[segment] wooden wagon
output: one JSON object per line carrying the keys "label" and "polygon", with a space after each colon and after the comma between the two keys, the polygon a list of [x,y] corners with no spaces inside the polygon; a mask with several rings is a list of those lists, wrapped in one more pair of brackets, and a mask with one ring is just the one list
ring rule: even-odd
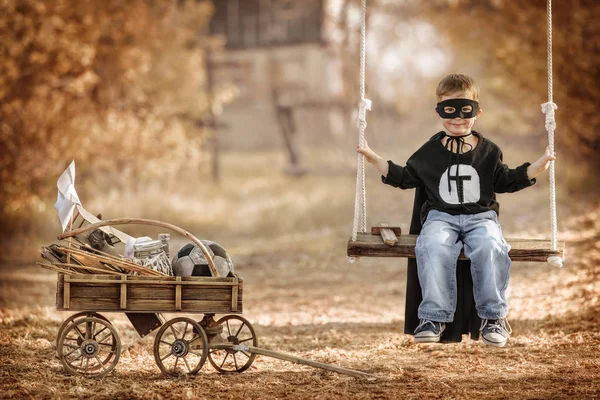
{"label": "wooden wagon", "polygon": [[[363,372],[301,358],[258,347],[257,335],[250,322],[241,316],[242,310],[243,280],[236,274],[230,258],[224,248],[212,241],[202,241],[183,229],[165,222],[141,219],[116,219],[103,221],[83,208],[74,187],[75,179],[75,165],[73,161],[58,179],[58,199],[55,205],[64,231],[58,238],[62,243],[42,247],[41,255],[47,262],[38,264],[45,268],[58,272],[56,299],[56,310],[76,312],[64,321],[58,330],[56,348],[58,357],[67,371],[74,374],[97,377],[105,376],[115,368],[120,357],[121,341],[113,324],[101,313],[124,312],[142,338],[158,329],[154,341],[154,358],[161,371],[168,375],[194,375],[201,369],[207,359],[218,372],[243,372],[249,368],[258,354],[362,378],[375,379],[373,375]],[[134,238],[113,227],[125,224],[138,224],[165,228],[187,237],[195,246],[186,245],[178,251],[176,266],[169,259],[168,234],[160,234],[157,242],[149,238]],[[163,317],[163,313],[203,315],[200,320],[184,315],[168,320]],[[215,314],[227,314],[216,320]]]}
{"label": "wooden wagon", "polygon": [[[57,283],[56,310],[77,312],[64,321],[57,334],[57,355],[66,370],[71,373],[89,376],[101,377],[112,371],[118,363],[122,344],[115,328],[103,313],[124,312],[142,338],[158,328],[154,341],[154,358],[161,371],[168,375],[196,374],[202,367],[207,359],[214,368],[221,372],[241,372],[249,368],[257,355],[247,350],[258,345],[256,333],[250,322],[240,316],[242,309],[243,281],[239,276],[219,277],[210,254],[198,239],[180,228],[159,221],[122,219],[97,222],[82,228],[70,230],[60,235],[59,239],[76,238],[85,243],[85,233],[110,226],[109,235],[121,234],[111,226],[125,223],[138,223],[166,227],[181,233],[200,245],[215,276],[147,276],[141,275],[97,273],[97,269],[112,260],[109,255],[88,246],[78,250],[72,250],[68,247],[58,248],[68,255],[67,260],[59,259],[45,267],[60,269]],[[200,314],[203,318],[197,319],[183,315],[166,321],[162,313]],[[95,270],[93,274],[70,273],[82,268]],[[84,261],[93,259],[100,261],[94,266]],[[216,319],[215,314],[230,314]]]}

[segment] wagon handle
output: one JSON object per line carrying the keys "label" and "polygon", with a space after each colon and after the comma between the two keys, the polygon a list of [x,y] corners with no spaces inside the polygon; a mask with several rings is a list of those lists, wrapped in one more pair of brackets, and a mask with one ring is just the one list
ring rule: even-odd
{"label": "wagon handle", "polygon": [[166,228],[181,234],[192,240],[201,250],[206,258],[210,269],[214,277],[219,277],[219,275],[213,259],[204,244],[192,234],[174,225],[156,220],[142,219],[119,218],[119,219],[104,220],[84,227],[64,232],[57,236],[59,240],[72,237],[91,230],[106,226],[134,224],[157,226]]}

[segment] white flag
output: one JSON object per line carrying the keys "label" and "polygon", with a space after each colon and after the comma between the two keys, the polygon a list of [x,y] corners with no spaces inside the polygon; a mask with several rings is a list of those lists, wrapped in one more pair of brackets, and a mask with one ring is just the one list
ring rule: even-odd
{"label": "white flag", "polygon": [[58,212],[59,218],[64,232],[67,228],[76,206],[81,205],[79,198],[75,189],[75,163],[74,160],[61,175],[58,180],[57,186],[58,188],[58,195],[56,203],[55,202],[54,207]]}

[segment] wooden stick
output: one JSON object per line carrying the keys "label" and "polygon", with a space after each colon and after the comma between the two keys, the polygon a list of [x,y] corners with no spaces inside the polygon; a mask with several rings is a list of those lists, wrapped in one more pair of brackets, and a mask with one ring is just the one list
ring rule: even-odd
{"label": "wooden stick", "polygon": [[158,276],[169,276],[162,273],[139,265],[131,262],[125,259],[121,259],[113,256],[103,256],[80,250],[73,248],[70,249],[62,247],[58,247],[61,251],[68,252],[86,257],[96,258],[96,259],[105,263],[112,264],[116,264],[118,267],[135,272],[147,275]]}
{"label": "wooden stick", "polygon": [[103,270],[115,272],[121,272],[120,269],[114,266],[83,254],[72,254],[72,261],[74,260],[78,262],[79,264],[89,266]]}
{"label": "wooden stick", "polygon": [[390,226],[386,223],[380,223],[380,225],[378,226],[372,226],[371,229],[371,234],[374,235],[379,236],[382,229],[388,229],[393,231],[395,235],[399,236],[403,233],[401,227],[395,226]]}
{"label": "wooden stick", "polygon": [[142,269],[143,267],[124,259],[122,259],[112,256],[102,256],[79,249],[72,249],[74,256],[81,258],[80,262],[96,264],[96,267],[106,267],[112,270],[124,269],[127,271],[139,272],[140,274],[157,276],[158,275],[157,271]]}
{"label": "wooden stick", "polygon": [[394,231],[392,228],[388,228],[388,224],[386,223],[381,223],[380,226],[380,234],[382,239],[385,244],[389,246],[393,246],[397,244],[398,243],[398,239]]}
{"label": "wooden stick", "polygon": [[[92,247],[88,244],[85,244],[81,246],[82,251],[84,249],[96,255],[104,257],[108,259],[112,259],[116,258],[118,260],[122,261],[129,262],[136,265],[141,268],[146,268],[144,267],[134,263],[128,259],[120,258],[120,257],[113,254],[107,253]],[[120,268],[123,269],[121,267],[115,266],[110,265],[110,267],[118,269]],[[104,263],[107,264],[109,263]],[[157,272],[159,271],[154,271]],[[166,274],[161,274],[164,275]]]}
{"label": "wooden stick", "polygon": [[210,348],[219,349],[230,349],[244,351],[279,359],[295,363],[323,369],[339,373],[356,377],[365,378],[369,380],[375,380],[379,377],[365,372],[345,368],[335,365],[318,362],[290,355],[285,354],[270,350],[251,346],[234,346],[227,344],[223,344],[221,345],[211,345]]}
{"label": "wooden stick", "polygon": [[36,262],[36,264],[44,268],[52,271],[69,275],[87,275],[78,272],[58,267],[55,266],[51,264],[47,264]]}
{"label": "wooden stick", "polygon": [[62,266],[72,268],[83,269],[87,270],[100,272],[104,274],[117,275],[122,275],[120,276],[127,275],[122,273],[110,270],[107,270],[99,268],[91,267],[83,265],[72,264],[60,263],[54,263],[51,265],[55,265]]}
{"label": "wooden stick", "polygon": [[[71,214],[69,223],[67,229],[69,232],[72,228],[73,220],[73,215]],[[67,245],[70,249],[72,242],[72,241],[71,237],[69,237]],[[66,262],[68,264],[70,264],[70,253],[67,253],[67,257]]]}
{"label": "wooden stick", "polygon": [[54,252],[47,247],[43,246],[45,247],[42,247],[40,253],[43,258],[52,263],[57,262],[63,262],[63,260],[57,256]]}
{"label": "wooden stick", "polygon": [[100,258],[99,256],[91,254],[87,255],[76,252],[72,252],[75,259],[78,257],[82,258],[90,263],[93,262],[97,263],[99,265],[110,265],[113,269],[118,267],[125,270],[129,272],[136,272],[142,275],[153,276],[160,276],[156,273],[149,272],[141,266],[132,267],[130,264],[118,261],[118,259],[111,260],[107,259]]}
{"label": "wooden stick", "polygon": [[77,213],[78,213],[76,219],[75,217],[74,222],[77,218],[77,217],[81,216],[81,221],[78,228],[81,228],[86,221],[84,217],[80,214],[78,209],[77,208]]}
{"label": "wooden stick", "polygon": [[190,233],[174,225],[159,221],[144,219],[136,219],[123,218],[119,219],[107,220],[92,224],[85,227],[65,232],[58,236],[58,239],[62,239],[70,237],[95,229],[105,226],[132,224],[138,224],[163,227],[179,233],[187,237],[195,243],[200,248],[208,262],[209,267],[213,276],[219,277],[218,271],[213,259],[205,245],[198,239]]}
{"label": "wooden stick", "polygon": [[[81,251],[81,247],[72,247],[69,251],[69,248],[58,245],[54,245],[54,249],[62,254],[66,253],[71,255],[72,261],[74,261],[81,265],[86,265],[102,269],[108,268],[111,271],[115,271],[114,267],[103,263],[95,258],[93,259],[94,255],[84,251]],[[76,240],[78,238],[73,238]],[[71,251],[71,253],[68,252]]]}

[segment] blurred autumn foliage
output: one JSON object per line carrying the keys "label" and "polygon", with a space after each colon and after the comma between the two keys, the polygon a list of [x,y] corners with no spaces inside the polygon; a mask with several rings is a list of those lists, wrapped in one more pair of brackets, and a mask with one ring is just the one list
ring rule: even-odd
{"label": "blurred autumn foliage", "polygon": [[[547,24],[546,1],[484,0],[439,0],[421,3],[424,13],[451,41],[456,56],[477,64],[480,75],[489,77],[488,81],[484,83],[493,94],[503,99],[506,106],[521,110],[520,117],[543,124],[543,116],[537,112],[527,116],[518,105],[540,104],[548,101],[547,86]],[[598,179],[597,173],[600,169],[600,114],[595,111],[600,95],[600,5],[597,0],[574,0],[570,1],[553,1],[553,100],[559,107],[556,112],[557,129],[556,134],[557,150],[566,162],[577,162],[579,166],[585,163],[591,173],[590,179]]]}
{"label": "blurred autumn foliage", "polygon": [[0,216],[10,214],[19,209],[35,208],[54,196],[56,178],[73,158],[78,162],[78,178],[93,175],[93,180],[104,179],[97,187],[133,187],[150,179],[166,182],[183,167],[192,168],[200,161],[202,134],[197,125],[209,106],[205,85],[202,42],[202,27],[207,26],[212,10],[211,2],[159,0],[154,1],[136,0],[77,1],[59,0],[1,0],[0,5],[0,155]]}
{"label": "blurred autumn foliage", "polygon": [[[221,86],[211,90],[206,71],[208,48],[215,49],[215,41],[205,34],[217,0],[0,0],[0,224],[5,232],[13,230],[9,221],[25,220],[31,210],[44,211],[56,196],[56,179],[73,158],[77,163],[77,188],[83,199],[109,190],[114,198],[130,192],[154,202],[145,186],[158,187],[162,193],[184,185],[195,189],[195,183],[210,173],[206,139],[210,138],[210,112],[220,108],[217,103],[230,101]],[[388,19],[370,19],[369,33],[379,32],[378,43],[369,42],[369,49],[385,50],[386,44],[407,43],[406,30],[398,27],[407,21],[425,21],[433,34],[430,42],[440,46],[457,71],[475,76],[483,89],[482,106],[486,110],[485,129],[493,137],[520,133],[538,149],[544,142],[544,118],[538,105],[546,102],[546,1],[488,0],[368,0],[368,11]],[[554,1],[554,101],[558,104],[556,140],[561,172],[571,167],[570,177],[587,171],[590,179],[599,179],[600,115],[592,110],[600,98],[600,24],[600,3],[596,0]],[[413,117],[416,99],[407,95],[404,85],[415,92],[430,93],[440,76],[414,74],[422,65],[414,62],[412,74],[407,68],[415,52],[395,53],[398,72],[384,69],[385,59],[369,56],[368,94],[393,124],[379,124],[381,135],[396,135],[397,126],[421,125],[421,119]],[[338,46],[331,64],[341,65],[340,87],[346,98],[356,97],[359,0],[324,0],[324,4],[337,3],[341,8],[334,41],[318,48],[329,50]],[[267,92],[272,80],[261,66],[270,50],[245,49],[244,57],[225,63],[223,69],[236,67],[231,83]],[[243,130],[229,134],[231,143],[244,135],[243,144],[258,140],[263,131],[253,128],[251,120],[270,120],[272,104],[262,104],[261,115],[241,115]],[[355,137],[353,130],[330,143],[326,150],[352,155]],[[302,79],[289,80],[303,90],[306,66],[289,61],[291,74],[302,75]],[[599,188],[584,178],[572,185],[576,191]],[[381,77],[387,96],[377,93],[374,77]],[[285,57],[305,60],[292,54],[307,48],[296,45]],[[314,128],[320,136],[340,134]],[[293,2],[279,2],[283,12]],[[246,81],[257,76],[256,88]],[[26,228],[35,233],[39,229],[32,224]],[[272,167],[261,160],[259,169]],[[390,46],[389,53],[403,48]],[[249,95],[246,103],[258,102]],[[342,118],[351,121],[350,111]],[[430,65],[440,59],[429,57]],[[242,166],[248,160],[235,160]]]}

